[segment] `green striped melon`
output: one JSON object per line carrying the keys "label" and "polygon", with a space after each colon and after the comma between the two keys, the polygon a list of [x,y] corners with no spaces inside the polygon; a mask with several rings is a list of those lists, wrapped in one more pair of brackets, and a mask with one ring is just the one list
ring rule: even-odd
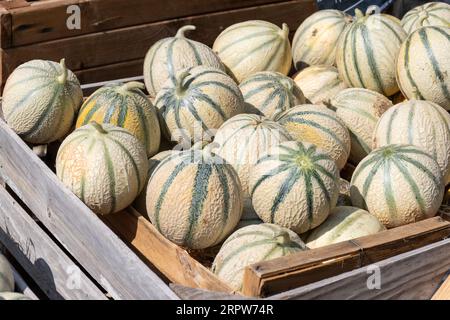
{"label": "green striped melon", "polygon": [[366,211],[359,208],[348,206],[342,206],[334,208],[331,212],[330,215],[326,221],[318,227],[312,231],[308,237],[306,244],[310,249],[312,249],[350,240],[365,236],[372,235],[380,232],[386,230],[385,226],[373,215]]}
{"label": "green striped melon", "polygon": [[148,98],[141,91],[144,87],[143,83],[133,81],[123,84],[112,84],[104,86],[96,91],[85,101],[80,110],[76,124],[76,129],[93,121],[100,123],[107,123],[121,127],[126,129],[136,136],[146,146],[147,156],[152,156],[158,151],[160,144],[160,128],[158,120],[157,111]]}
{"label": "green striped melon", "polygon": [[153,172],[148,184],[147,193],[147,210],[150,220],[161,233],[171,241],[179,245],[193,249],[205,249],[218,244],[233,231],[241,218],[243,205],[242,190],[238,176],[232,166],[227,163],[221,158],[205,150],[190,149],[186,151],[173,154],[162,161]]}
{"label": "green striped melon", "polygon": [[350,192],[350,182],[342,178],[340,178],[339,185],[339,194],[336,206],[350,206],[352,205],[351,201]]}
{"label": "green striped melon", "polygon": [[446,3],[440,2],[431,2],[414,8],[405,14],[401,21],[402,26],[408,34],[410,34],[419,28],[425,26],[443,26],[450,27],[450,5]]}
{"label": "green striped melon", "polygon": [[292,140],[288,132],[279,124],[262,116],[251,114],[240,114],[230,119],[221,126],[217,132],[214,141],[215,148],[212,151],[224,159],[234,167],[241,181],[245,203],[245,208],[251,210],[251,203],[249,189],[249,170],[254,166],[261,155],[267,152],[272,148],[282,142]]}
{"label": "green striped melon", "polygon": [[175,76],[178,71],[187,68],[202,65],[219,69],[225,71],[223,64],[214,52],[207,46],[202,43],[185,38],[185,31],[194,30],[197,28],[191,25],[186,25],[179,29],[175,36],[162,39],[152,45],[145,56],[143,73],[145,85],[151,97],[155,97],[164,84],[169,79],[175,80]]}
{"label": "green striped melon", "polygon": [[339,192],[339,171],[334,161],[325,153],[312,144],[295,141],[288,141],[280,144],[259,158],[256,164],[250,171],[250,191],[253,207],[260,218],[267,223],[274,223],[292,230],[300,234],[319,226],[328,216],[330,211],[336,204]]}
{"label": "green striped melon", "polygon": [[0,292],[0,300],[31,300],[30,298],[25,295],[21,293],[13,292]]}
{"label": "green striped melon", "polygon": [[306,68],[296,74],[293,78],[295,82],[300,88],[309,103],[316,104],[326,103],[341,91],[348,87],[340,77],[338,71],[334,66],[319,65]]}
{"label": "green striped melon", "polygon": [[307,249],[303,242],[298,235],[288,229],[273,224],[263,223],[265,224],[252,225],[242,228],[234,232],[225,242],[222,246],[213,263],[212,270],[216,275],[233,289],[237,291],[242,291],[244,271],[247,266],[255,263],[269,260],[299,252]]}
{"label": "green striped melon", "polygon": [[441,169],[445,182],[450,181],[450,116],[446,110],[434,103],[426,101],[413,100],[409,100],[393,107],[383,114],[376,127],[374,133],[373,144],[374,148],[382,147],[391,144],[409,144],[417,146],[427,152],[435,158]]}
{"label": "green striped melon", "polygon": [[290,71],[292,59],[290,42],[289,41],[289,29],[287,24],[283,24],[281,29],[277,26],[269,22],[257,20],[252,20],[235,24],[227,28],[218,36],[213,45],[213,49],[217,54],[230,72],[239,83],[253,74],[262,71],[275,71],[287,75]]}
{"label": "green striped melon", "polygon": [[336,10],[321,10],[308,17],[299,27],[294,35],[292,47],[292,52],[295,68],[300,70],[307,66],[320,65],[324,65],[331,66],[335,64],[336,45],[340,36],[343,32],[346,26],[352,21],[352,17],[343,12]]}
{"label": "green striped melon", "polygon": [[148,159],[148,170],[147,179],[145,184],[142,190],[136,199],[133,204],[136,210],[146,217],[148,217],[146,206],[146,197],[148,182],[153,172],[160,162],[178,151],[176,150],[167,150],[158,153],[152,157]]}
{"label": "green striped melon", "polygon": [[372,137],[377,123],[382,114],[392,106],[392,102],[384,96],[374,91],[358,88],[350,88],[342,91],[333,98],[328,105],[331,109],[336,110],[336,114],[344,123],[349,130],[351,138],[350,162],[357,164],[372,151]]}
{"label": "green striped melon", "polygon": [[82,102],[83,96],[79,82],[74,73],[66,68],[64,59],[59,63],[43,60],[31,60],[17,67],[9,77],[4,87],[2,102],[2,109],[4,117],[9,126],[25,141],[36,144],[46,144],[64,137],[70,130],[75,116]]}
{"label": "green striped melon", "polygon": [[342,169],[345,165],[349,156],[351,143],[349,132],[345,125],[337,116],[335,112],[322,105],[299,105],[279,115],[276,119],[280,124],[284,126],[292,137],[298,141],[311,143],[324,150],[336,163],[339,169]]}
{"label": "green striped melon", "polygon": [[0,292],[9,291],[15,290],[14,289],[14,278],[13,271],[10,265],[5,256],[3,256],[0,252]]}
{"label": "green striped melon", "polygon": [[355,87],[364,88],[379,92],[386,96],[390,96],[399,91],[395,75],[396,59],[402,43],[408,36],[401,26],[398,19],[385,14],[367,14],[365,17],[360,10],[356,8],[356,21],[347,27],[338,42],[336,52],[336,62],[340,75],[349,87]]}
{"label": "green striped melon", "polygon": [[113,213],[124,209],[132,203],[144,186],[147,177],[148,163],[144,145],[125,129],[108,124],[100,124],[93,122],[77,129],[66,138],[59,149],[56,160],[56,173],[60,180],[95,213],[102,215]]}
{"label": "green striped melon", "polygon": [[278,72],[273,72],[266,71],[256,73],[245,79],[239,86],[244,97],[245,102],[250,105],[258,111],[258,113],[270,118],[277,114],[293,107],[299,104],[305,103],[305,98],[302,92],[292,79]]}
{"label": "green striped melon", "polygon": [[244,100],[241,92],[235,82],[230,77],[220,70],[208,67],[200,66],[186,69],[177,73],[175,83],[169,80],[159,92],[155,100],[155,104],[159,111],[163,124],[163,132],[167,139],[179,142],[183,142],[200,141],[205,135],[210,137],[214,135],[213,130],[217,129],[228,119],[244,111]]}
{"label": "green striped melon", "polygon": [[450,111],[450,27],[423,27],[413,32],[402,45],[398,56],[397,69],[397,78],[399,86],[403,94],[409,99],[426,100],[434,102]]}
{"label": "green striped melon", "polygon": [[351,197],[353,205],[366,210],[377,217],[386,227],[391,228],[414,222],[434,216],[438,210],[443,198],[444,186],[442,174],[438,164],[432,156],[415,146],[409,145],[397,145],[393,144],[376,149],[369,154],[356,168],[351,181]]}

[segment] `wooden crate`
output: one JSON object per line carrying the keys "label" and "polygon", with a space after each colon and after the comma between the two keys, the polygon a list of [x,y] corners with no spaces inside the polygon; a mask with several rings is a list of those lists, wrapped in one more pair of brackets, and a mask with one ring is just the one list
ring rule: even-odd
{"label": "wooden crate", "polygon": [[[175,297],[151,270],[158,270],[170,282],[183,286],[234,295],[233,290],[214,275],[208,268],[211,262],[211,256],[206,257],[196,252],[189,252],[164,238],[149,221],[131,207],[118,213],[99,218],[92,212],[58,180],[54,173],[54,159],[58,144],[50,145],[45,164],[7,125],[4,121],[0,119],[0,175],[10,189],[0,188],[0,202],[5,204],[0,209],[0,240],[5,242],[6,235],[1,236],[1,230],[15,230],[8,235],[15,241],[21,243],[33,242],[39,256],[45,256],[53,267],[62,278],[55,282],[58,290],[64,290],[61,286],[67,275],[63,271],[71,263],[75,262],[82,267],[85,274],[86,289],[81,293],[90,292],[92,298],[101,298],[100,291],[108,291],[113,297],[148,298]],[[267,297],[317,282],[441,241],[450,235],[450,222],[443,215],[369,236],[295,254],[289,256],[255,264],[245,268],[243,294],[252,297]],[[118,236],[140,257],[139,261],[110,230]],[[43,237],[51,238],[58,243],[49,247]],[[347,175],[351,174],[353,168],[347,168],[342,172]],[[24,203],[19,205],[12,196],[17,196]],[[73,292],[66,292],[64,297],[73,297]],[[32,212],[33,218],[20,205]],[[36,225],[42,229],[36,234]],[[56,256],[65,256],[62,262]],[[146,295],[150,285],[154,287]],[[85,86],[92,90],[95,86]],[[31,258],[30,268],[34,266]],[[44,279],[43,285],[49,287]]]}
{"label": "wooden crate", "polygon": [[[191,38],[212,46],[213,41],[223,29],[234,23],[257,18],[278,24],[287,23],[293,33],[304,19],[316,10],[316,0],[173,0],[169,1],[151,0],[45,0],[37,1],[14,0],[0,2],[0,30],[1,88],[9,75],[18,65],[31,59],[39,58],[57,61],[64,57],[69,68],[74,71],[82,84],[141,75],[143,59],[150,46],[161,38],[174,35],[179,27],[188,24],[196,25],[198,29],[188,35]],[[68,30],[66,23],[68,17],[67,8],[72,5],[80,7],[81,29]]]}

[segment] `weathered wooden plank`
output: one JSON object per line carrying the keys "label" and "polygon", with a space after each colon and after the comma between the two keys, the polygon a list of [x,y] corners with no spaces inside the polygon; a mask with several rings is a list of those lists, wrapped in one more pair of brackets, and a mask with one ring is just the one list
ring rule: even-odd
{"label": "weathered wooden plank", "polygon": [[186,300],[253,300],[256,298],[251,298],[240,295],[221,292],[218,292],[188,287],[171,283],[170,287],[181,299]]}
{"label": "weathered wooden plank", "polygon": [[188,252],[170,241],[160,234],[150,222],[143,217],[133,208],[130,208],[126,211],[102,217],[108,225],[125,241],[131,245],[148,264],[153,265],[165,275],[172,282],[186,286],[201,288],[213,291],[227,292],[230,293],[234,291],[221,281],[205,267],[200,263],[190,256]]}
{"label": "weathered wooden plank", "polygon": [[15,285],[15,291],[22,293],[28,297],[33,300],[39,300],[35,293],[33,291],[28,285],[17,270],[12,266],[11,266],[13,270]]}
{"label": "weathered wooden plank", "polygon": [[447,273],[445,276],[445,280],[444,281],[439,287],[432,297],[432,300],[450,300],[450,278]]}
{"label": "weathered wooden plank", "polygon": [[243,294],[251,296],[266,296],[320,280],[376,262],[447,238],[450,234],[450,223],[439,216],[426,220],[382,232],[378,234],[298,253],[288,256],[255,264],[245,268]]}
{"label": "weathered wooden plank", "polygon": [[[77,299],[102,300],[107,299],[103,293],[82,271],[78,269],[74,263],[33,220],[8,193],[3,187],[0,187],[0,239],[8,249],[8,250],[22,266],[50,299]],[[77,283],[70,283],[76,278]]]}
{"label": "weathered wooden plank", "polygon": [[[53,0],[33,2],[30,6],[10,11],[13,18],[11,46],[19,46],[34,43],[76,36],[136,25],[214,12],[241,8],[285,1],[285,0],[194,0],[187,1],[181,0],[172,0],[168,2],[157,0],[89,0]],[[80,10],[80,28],[68,29],[66,23],[72,12],[67,13],[67,8],[72,5],[77,5]]]}
{"label": "weathered wooden plank", "polygon": [[115,299],[176,299],[176,296],[161,279],[156,276],[106,225],[57,179],[56,175],[40,160],[32,152],[22,140],[8,127],[4,121],[0,119],[0,155],[2,162],[0,169],[0,174],[6,182],[46,227],[96,281]]}
{"label": "weathered wooden plank", "polygon": [[219,33],[225,28],[234,23],[252,19],[260,19],[270,21],[280,26],[285,21],[293,32],[303,20],[316,10],[316,2],[312,0],[294,0],[292,1],[221,12],[134,26],[103,32],[93,33],[85,35],[44,42],[12,48],[3,49],[2,72],[9,75],[18,65],[33,58],[39,58],[59,61],[62,57],[66,57],[66,63],[71,70],[78,70],[133,60],[142,59],[151,45],[160,39],[169,36],[173,36],[180,27],[187,24],[193,24],[197,26],[197,31],[191,32],[188,37],[211,45]]}
{"label": "weathered wooden plank", "polygon": [[[398,255],[371,265],[369,269],[365,267],[308,285],[286,292],[271,296],[270,299],[294,300],[315,299],[430,299],[443,278],[450,268],[450,238],[406,253]],[[374,275],[379,272],[381,282],[379,289],[373,287],[374,281]],[[368,281],[372,289],[367,286]]]}

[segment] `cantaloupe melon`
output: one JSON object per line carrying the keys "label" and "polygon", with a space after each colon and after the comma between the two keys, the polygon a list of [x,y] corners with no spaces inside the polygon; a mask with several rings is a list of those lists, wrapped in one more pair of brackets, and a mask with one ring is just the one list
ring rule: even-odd
{"label": "cantaloupe melon", "polygon": [[171,155],[163,160],[153,172],[148,184],[147,193],[147,210],[150,220],[161,233],[171,241],[179,245],[193,249],[205,249],[218,244],[232,232],[241,218],[243,205],[242,190],[238,176],[233,167],[220,158],[204,150],[191,149]]}
{"label": "cantaloupe melon", "polygon": [[348,87],[341,78],[337,69],[334,66],[318,65],[309,67],[297,73],[293,78],[295,82],[300,88],[309,103],[316,104],[320,104],[328,101],[341,91]]}
{"label": "cantaloupe melon", "polygon": [[391,96],[400,90],[396,82],[395,71],[396,61],[401,45],[407,36],[398,19],[392,16],[385,14],[370,14],[368,9],[366,16],[358,9],[356,9],[356,21],[349,25],[341,36],[338,42],[336,52],[336,62],[340,75],[349,87],[355,87],[364,88],[379,92],[386,96]]}
{"label": "cantaloupe melon", "polygon": [[302,92],[292,79],[278,72],[270,72],[266,71],[256,73],[245,79],[239,86],[244,97],[245,102],[258,111],[258,113],[270,118],[277,114],[293,107],[297,105],[305,103],[305,98]]}
{"label": "cantaloupe melon", "polygon": [[177,72],[185,68],[193,67],[201,65],[212,67],[225,71],[223,64],[217,56],[209,47],[202,43],[189,39],[185,37],[185,32],[197,29],[192,25],[187,25],[180,28],[174,37],[170,37],[162,39],[152,45],[145,56],[143,73],[146,87],[151,97],[155,97],[168,79],[175,81],[175,76]]}
{"label": "cantaloupe melon", "polygon": [[287,24],[283,24],[281,29],[276,25],[269,22],[258,20],[251,20],[232,25],[224,30],[217,38],[213,45],[213,49],[225,65],[229,72],[239,83],[256,72],[265,71],[275,71],[287,75],[290,70],[292,61],[291,48],[289,40],[289,29]]}
{"label": "cantaloupe melon", "polygon": [[374,148],[385,146],[391,144],[411,144],[417,146],[427,152],[435,158],[441,169],[445,182],[448,182],[450,177],[450,115],[440,106],[432,102],[415,100],[409,100],[393,107],[383,114],[376,127],[374,133],[373,144]]}
{"label": "cantaloupe melon", "polygon": [[80,85],[75,75],[66,67],[64,58],[59,63],[43,60],[31,60],[17,67],[9,77],[4,87],[2,102],[2,109],[4,117],[9,126],[25,141],[36,144],[46,144],[64,137],[70,130],[75,116],[81,105],[83,97]]}
{"label": "cantaloupe melon", "polygon": [[9,291],[13,291],[14,289],[14,278],[13,271],[9,263],[6,259],[7,258],[0,253],[0,292]]}
{"label": "cantaloupe melon", "polygon": [[425,100],[434,102],[446,109],[450,111],[450,27],[423,27],[411,33],[402,45],[398,55],[397,66],[397,80],[400,88],[405,97],[409,99]]}
{"label": "cantaloupe melon", "polygon": [[244,268],[251,264],[269,260],[299,252],[307,249],[302,241],[297,234],[285,228],[273,224],[263,223],[265,224],[252,225],[242,228],[236,231],[225,241],[215,259],[211,270],[222,280],[232,288],[237,291],[241,290],[243,285]]}
{"label": "cantaloupe melon", "polygon": [[254,167],[250,168],[250,191],[253,207],[260,218],[267,223],[274,223],[292,230],[300,234],[318,226],[327,218],[331,210],[336,204],[339,192],[339,171],[334,161],[325,153],[312,144],[295,141],[288,141],[280,144],[267,153],[261,156]]}
{"label": "cantaloupe melon", "polygon": [[197,67],[185,69],[177,73],[175,82],[168,80],[158,94],[154,103],[158,109],[162,122],[162,126],[163,132],[167,139],[181,143],[186,143],[202,141],[205,136],[210,137],[214,135],[215,131],[227,120],[235,115],[244,112],[244,100],[242,94],[237,85],[230,77],[220,70],[208,67],[201,66]]}
{"label": "cantaloupe melon", "polygon": [[77,129],[66,138],[59,149],[56,160],[56,173],[60,180],[93,211],[102,215],[117,212],[125,208],[132,203],[145,185],[148,169],[148,162],[144,145],[125,129],[108,124],[100,124],[92,122]]}
{"label": "cantaloupe melon", "polygon": [[325,246],[332,244],[354,239],[361,237],[375,234],[380,232],[386,230],[385,226],[373,215],[366,211],[359,208],[347,206],[340,206],[333,209],[325,222],[311,232],[308,237],[306,244],[308,247],[312,249]]}
{"label": "cantaloupe melon", "polygon": [[144,89],[144,85],[139,82],[132,81],[124,84],[113,84],[107,85],[97,90],[85,101],[80,110],[76,124],[76,129],[93,121],[100,123],[109,123],[126,129],[136,136],[146,147],[148,157],[158,152],[160,144],[160,128],[156,109],[140,89]]}
{"label": "cantaloupe melon", "polygon": [[360,162],[352,176],[351,197],[353,205],[366,210],[377,217],[379,221],[389,228],[395,227],[425,219],[435,215],[443,199],[444,183],[441,171],[437,162],[432,156],[415,146],[409,145],[387,145],[387,146],[376,149]]}
{"label": "cantaloupe melon", "polygon": [[358,88],[350,88],[344,90],[339,93],[327,104],[329,108],[336,111],[337,116],[341,119],[349,130],[351,138],[350,162],[357,164],[372,151],[372,138],[378,120],[385,111],[392,106],[392,102],[384,96],[374,91]]}
{"label": "cantaloupe melon", "polygon": [[401,23],[406,32],[410,34],[419,28],[425,26],[443,26],[450,27],[450,4],[442,2],[430,2],[423,5],[415,7],[406,13],[402,19]]}
{"label": "cantaloupe melon", "polygon": [[285,127],[291,136],[298,141],[311,143],[324,150],[336,163],[339,169],[344,168],[350,153],[351,141],[349,132],[342,120],[338,118],[335,112],[322,105],[301,105],[290,109],[285,112],[278,115],[275,119],[280,124]]}
{"label": "cantaloupe melon", "polygon": [[294,65],[297,70],[301,70],[305,67],[316,65],[324,65],[331,66],[335,64],[336,45],[340,36],[348,24],[352,22],[352,17],[341,11],[337,10],[322,10],[313,14],[303,21],[297,30],[293,38],[292,51]]}

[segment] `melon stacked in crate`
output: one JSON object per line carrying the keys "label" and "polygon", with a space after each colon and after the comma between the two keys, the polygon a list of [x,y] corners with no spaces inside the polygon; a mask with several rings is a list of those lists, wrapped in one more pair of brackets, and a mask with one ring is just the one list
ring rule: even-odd
{"label": "melon stacked in crate", "polygon": [[167,240],[200,255],[210,249],[215,257],[210,269],[233,290],[243,290],[244,269],[249,265],[380,232],[435,216],[443,200],[444,188],[450,178],[450,52],[450,25],[445,23],[450,6],[443,4],[428,4],[410,12],[402,21],[370,7],[365,14],[356,9],[354,17],[336,10],[319,11],[303,22],[296,32],[291,46],[288,26],[255,20],[233,24],[219,34],[212,48],[188,38],[185,33],[196,30],[194,26],[184,26],[172,37],[162,39],[150,46],[143,68],[147,97],[142,84],[134,82],[106,85],[95,92],[83,102],[80,86],[74,74],[61,63],[39,60],[30,61],[18,67],[8,79],[3,95],[3,113],[8,124],[29,144],[40,144],[61,141],[56,160],[56,173],[63,183],[97,214],[110,216],[133,204]]}

